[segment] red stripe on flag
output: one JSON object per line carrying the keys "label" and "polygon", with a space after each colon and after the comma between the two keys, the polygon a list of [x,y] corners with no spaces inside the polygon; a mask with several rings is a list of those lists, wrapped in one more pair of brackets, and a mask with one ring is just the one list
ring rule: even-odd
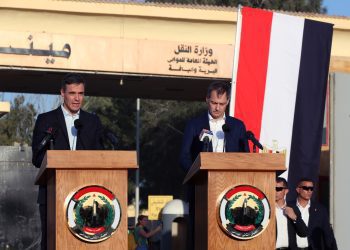
{"label": "red stripe on flag", "polygon": [[265,87],[267,74],[269,50],[271,29],[273,12],[245,7],[242,10],[242,25],[237,77],[235,106],[235,117],[243,120],[248,130],[252,130],[256,137],[260,138],[260,132],[264,99]]}

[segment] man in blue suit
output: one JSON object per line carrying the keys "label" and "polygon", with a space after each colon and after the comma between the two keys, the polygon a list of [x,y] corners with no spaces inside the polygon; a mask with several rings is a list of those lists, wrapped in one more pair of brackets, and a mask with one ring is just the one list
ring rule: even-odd
{"label": "man in blue suit", "polygon": [[[211,83],[207,91],[206,102],[208,106],[208,112],[206,112],[200,116],[189,121],[186,126],[184,134],[180,160],[181,165],[185,172],[187,172],[198,155],[201,151],[218,152],[249,152],[245,126],[241,120],[226,115],[225,112],[229,103],[230,87],[226,82],[216,81]],[[202,135],[209,131],[213,134],[212,139],[206,148],[205,142],[201,139]]]}
{"label": "man in blue suit", "polygon": [[[192,164],[200,152],[206,151],[211,152],[249,152],[245,126],[243,122],[238,119],[226,115],[225,112],[229,103],[230,87],[227,83],[220,81],[216,81],[211,83],[207,90],[206,101],[209,111],[189,121],[186,126],[183,138],[183,142],[181,151],[180,162],[181,166],[186,173],[190,168]],[[186,249],[193,249],[194,247],[193,237],[194,233],[194,218],[195,214],[194,203],[195,198],[193,185],[188,185],[187,195],[187,199],[189,203],[189,214],[190,218],[189,225],[189,244]],[[212,139],[210,141],[203,139],[207,136]]]}
{"label": "man in blue suit", "polygon": [[[56,109],[46,113],[40,114],[37,118],[33,132],[32,145],[32,162],[36,168],[40,168],[43,159],[46,152],[49,148],[57,150],[94,150],[103,149],[102,140],[102,126],[100,120],[95,114],[91,114],[81,109],[85,92],[85,82],[82,76],[78,74],[68,74],[63,79],[61,87],[61,94],[63,101],[62,105]],[[46,249],[46,186],[40,186],[39,189],[38,201],[41,220],[42,234],[41,249]],[[50,144],[50,138],[52,141]]]}

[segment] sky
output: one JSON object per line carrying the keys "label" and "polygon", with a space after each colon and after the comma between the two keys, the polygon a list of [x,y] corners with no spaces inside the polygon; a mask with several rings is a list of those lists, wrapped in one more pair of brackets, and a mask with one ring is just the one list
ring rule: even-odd
{"label": "sky", "polygon": [[[27,101],[35,104],[36,109],[39,113],[48,111],[58,106],[59,100],[58,95],[51,95],[43,94],[39,95],[29,94],[24,94]],[[327,14],[329,15],[350,17],[350,0],[323,0],[323,6],[327,8]],[[21,93],[8,93],[0,92],[0,101],[8,101],[12,102],[15,97]],[[59,94],[59,89],[58,92]]]}
{"label": "sky", "polygon": [[345,16],[350,17],[350,1],[348,0],[323,0],[323,6],[327,7],[327,13],[328,15]]}

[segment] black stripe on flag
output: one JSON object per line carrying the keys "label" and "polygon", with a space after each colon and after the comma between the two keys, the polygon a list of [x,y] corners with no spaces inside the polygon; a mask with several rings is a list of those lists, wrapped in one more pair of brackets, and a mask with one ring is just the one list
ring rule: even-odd
{"label": "black stripe on flag", "polygon": [[[333,24],[319,22],[305,19],[301,57],[298,82],[295,111],[294,116],[290,161],[289,166],[288,183],[291,190],[295,190],[297,183],[300,178],[309,178],[317,182],[318,180],[322,139],[322,133],[324,117],[325,100],[327,87],[328,75],[332,40],[333,28]],[[295,192],[289,192],[288,200],[297,198]]]}

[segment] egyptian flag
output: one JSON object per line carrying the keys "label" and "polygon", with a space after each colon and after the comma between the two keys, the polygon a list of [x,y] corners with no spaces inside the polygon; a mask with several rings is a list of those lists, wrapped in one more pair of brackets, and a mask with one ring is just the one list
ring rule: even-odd
{"label": "egyptian flag", "polygon": [[233,93],[230,110],[231,114],[245,122],[247,130],[251,130],[264,147],[264,151],[286,153],[286,165],[289,171],[281,175],[288,179],[290,186],[294,188],[299,178],[306,177],[317,180],[319,170],[325,102],[333,29],[333,24],[320,22],[259,9],[243,7],[237,26],[238,46],[236,50],[233,77]]}

